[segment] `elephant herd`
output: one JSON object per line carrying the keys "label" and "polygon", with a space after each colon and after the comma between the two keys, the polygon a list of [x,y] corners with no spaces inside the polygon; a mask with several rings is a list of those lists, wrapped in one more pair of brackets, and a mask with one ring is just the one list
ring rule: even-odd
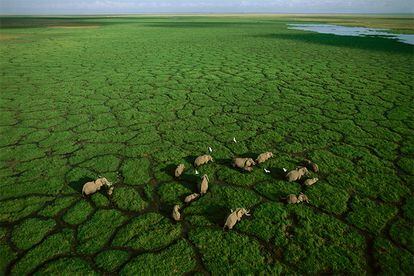
{"label": "elephant herd", "polygon": [[[241,170],[241,171],[252,172],[255,165],[265,162],[274,156],[272,152],[266,152],[261,154],[254,160],[251,158],[233,157],[232,162],[232,166]],[[315,173],[319,171],[318,165],[309,160],[305,159],[303,163],[295,169],[288,172],[285,176],[286,180],[290,182],[301,180],[305,176],[309,176],[309,169]],[[110,196],[114,189],[113,184],[103,177],[93,181],[85,183],[82,190],[82,195],[90,195],[100,190],[104,185],[108,188],[107,192]],[[233,211],[232,209],[230,214],[227,218],[223,228],[232,229],[237,222],[241,220],[243,216],[250,216],[250,211],[244,208],[237,208]],[[201,181],[199,187],[199,193],[194,193],[185,197],[184,202],[189,204],[207,193],[208,189],[209,179],[207,174],[205,174],[201,177]],[[298,196],[291,194],[286,197],[287,203],[291,204],[295,204],[303,202],[309,202],[308,198],[305,194],[301,193]],[[206,154],[197,157],[194,162],[194,166],[195,168],[214,161],[211,155]],[[172,217],[175,221],[180,221],[182,218],[180,211],[181,206],[177,204],[173,206]],[[176,178],[179,178],[183,173],[185,169],[185,164],[179,164],[176,168],[174,174]],[[308,187],[314,184],[318,181],[318,178],[308,178],[302,183]],[[270,171],[265,169],[265,173]]]}

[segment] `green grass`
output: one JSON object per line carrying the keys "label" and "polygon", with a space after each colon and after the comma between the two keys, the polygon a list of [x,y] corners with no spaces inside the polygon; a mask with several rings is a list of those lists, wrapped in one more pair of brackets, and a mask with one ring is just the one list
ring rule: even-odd
{"label": "green grass", "polygon": [[134,258],[121,270],[121,275],[143,274],[146,275],[160,275],[158,274],[173,275],[182,274],[191,271],[196,264],[196,263],[193,257],[194,254],[189,243],[182,240],[161,252],[151,253],[145,253]]}
{"label": "green grass", "polygon": [[12,236],[12,241],[18,248],[26,250],[38,243],[43,239],[52,228],[56,225],[55,221],[50,219],[46,220],[41,220],[33,218],[26,220],[21,224],[16,227],[13,231]]}
{"label": "green grass", "polygon": [[86,220],[87,218],[93,210],[92,206],[86,201],[79,201],[79,202],[68,210],[67,211],[62,217],[62,218],[66,223],[73,224],[79,224]]}
{"label": "green grass", "polygon": [[100,253],[96,256],[95,261],[98,266],[107,271],[112,272],[116,271],[120,266],[128,260],[128,256],[129,256],[128,252],[127,252],[120,250],[108,250]]}
{"label": "green grass", "polygon": [[[414,103],[413,91],[414,47],[378,37],[345,37],[289,30],[285,24],[299,22],[325,22],[373,27],[389,27],[399,32],[412,33],[410,18],[382,16],[282,16],[272,15],[226,16],[166,16],[0,18],[0,91],[0,274],[185,274],[369,274],[413,274],[414,246],[412,231],[414,223]],[[294,169],[306,157],[319,164],[320,172],[311,174],[321,180],[311,187],[285,182],[283,169]],[[232,156],[255,157],[264,151],[273,151],[274,157],[247,174],[230,166]],[[106,176],[116,187],[111,197],[105,188],[88,198],[81,195],[82,184],[100,176]],[[238,206],[250,209],[253,216],[244,218],[230,231],[221,230],[227,215]],[[209,192],[191,204],[182,203],[186,195],[197,192],[202,174],[209,174]],[[214,162],[199,168],[196,176],[192,164],[196,156],[207,153],[212,146]],[[285,196],[302,192],[308,195],[310,204],[286,205]],[[172,206],[180,203],[183,220],[175,223],[171,217]],[[175,166],[183,162],[187,169],[179,180],[173,177]]]}

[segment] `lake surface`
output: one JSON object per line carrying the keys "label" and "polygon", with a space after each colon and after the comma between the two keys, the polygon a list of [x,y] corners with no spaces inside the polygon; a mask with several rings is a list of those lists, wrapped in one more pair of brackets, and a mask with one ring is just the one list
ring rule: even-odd
{"label": "lake surface", "polygon": [[354,27],[344,26],[329,24],[288,24],[289,29],[309,31],[321,33],[326,34],[331,34],[345,36],[377,36],[397,40],[400,42],[412,45],[414,45],[414,34],[398,34],[390,32],[386,29],[380,29],[361,27]]}

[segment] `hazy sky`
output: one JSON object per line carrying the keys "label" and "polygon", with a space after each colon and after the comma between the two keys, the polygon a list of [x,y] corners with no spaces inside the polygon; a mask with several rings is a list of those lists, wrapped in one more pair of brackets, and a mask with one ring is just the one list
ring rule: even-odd
{"label": "hazy sky", "polygon": [[242,1],[230,0],[185,0],[181,1],[177,0],[73,0],[0,0],[0,13],[5,14],[84,14],[107,13],[153,13],[202,12],[223,13],[236,12],[253,13],[257,12],[274,13],[403,13],[414,12],[414,4],[413,0],[303,0],[266,0],[258,1],[246,0]]}

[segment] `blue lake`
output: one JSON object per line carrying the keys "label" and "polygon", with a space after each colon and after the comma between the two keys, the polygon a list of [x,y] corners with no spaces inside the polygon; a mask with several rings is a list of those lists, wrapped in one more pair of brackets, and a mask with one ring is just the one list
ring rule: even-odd
{"label": "blue lake", "polygon": [[331,34],[343,36],[377,36],[396,40],[403,43],[414,45],[414,34],[399,34],[393,33],[386,29],[381,29],[361,27],[354,27],[344,26],[329,24],[288,24],[288,29],[301,30],[305,31],[309,31],[326,34]]}

